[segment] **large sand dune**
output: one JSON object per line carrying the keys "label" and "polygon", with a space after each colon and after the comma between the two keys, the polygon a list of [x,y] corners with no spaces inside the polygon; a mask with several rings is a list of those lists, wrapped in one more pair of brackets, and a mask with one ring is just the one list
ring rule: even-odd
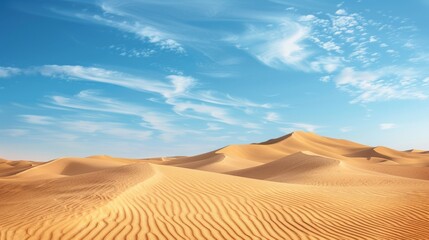
{"label": "large sand dune", "polygon": [[0,239],[214,239],[429,239],[429,154],[422,150],[398,151],[383,147],[371,147],[343,140],[322,137],[311,133],[295,132],[284,137],[257,144],[233,145],[197,156],[143,159],[124,159],[105,156],[93,156],[85,158],[61,158],[46,163],[0,160]]}

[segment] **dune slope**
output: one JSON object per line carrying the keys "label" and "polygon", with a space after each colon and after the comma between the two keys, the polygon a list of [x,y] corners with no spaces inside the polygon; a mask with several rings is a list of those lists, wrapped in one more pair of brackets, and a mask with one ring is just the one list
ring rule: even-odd
{"label": "dune slope", "polygon": [[[297,131],[279,138],[256,144],[232,145],[207,153],[190,157],[185,157],[159,162],[159,164],[176,166],[201,170],[244,176],[251,178],[261,179],[260,174],[252,174],[259,169],[264,169],[272,167],[273,171],[270,177],[270,170],[263,179],[272,181],[291,182],[296,181],[284,176],[293,174],[286,169],[280,170],[287,174],[279,174],[283,177],[276,177],[278,170],[273,162],[282,162],[287,165],[296,162],[308,162],[314,160],[316,156],[327,159],[339,161],[337,166],[318,172],[327,177],[322,177],[323,181],[320,181],[316,184],[331,184],[329,178],[341,185],[341,181],[356,182],[363,181],[368,183],[365,178],[377,173],[403,177],[429,180],[429,155],[422,151],[399,151],[383,147],[372,147],[345,140],[324,137],[311,133]],[[361,180],[355,181],[355,175],[362,175]],[[310,165],[307,172],[303,166],[305,175],[313,169]],[[310,178],[304,177],[302,181],[308,183]],[[338,180],[332,179],[340,175],[344,176]],[[375,184],[378,174],[372,179]],[[298,153],[302,153],[297,157],[291,156]],[[329,171],[333,171],[337,174],[332,175]],[[254,172],[251,174],[245,174],[245,172]],[[372,174],[364,174],[368,171]],[[311,154],[301,154],[305,152]]]}
{"label": "dune slope", "polygon": [[314,134],[300,132],[262,143],[246,145],[233,145],[208,153],[191,157],[154,158],[147,160],[122,159],[105,156],[94,156],[86,158],[61,158],[45,163],[0,160],[0,205],[0,239],[198,239],[429,239],[429,183],[426,172],[428,159],[423,152],[402,152],[380,147],[371,147],[347,141],[321,137]]}
{"label": "dune slope", "polygon": [[142,163],[137,163],[84,174],[65,177],[47,181],[22,182],[1,181],[0,239],[83,239],[259,239],[424,239],[420,236],[429,236],[427,225],[429,202],[428,183],[417,180],[412,184],[393,187],[366,187],[346,188],[305,186],[264,181],[180,168]]}

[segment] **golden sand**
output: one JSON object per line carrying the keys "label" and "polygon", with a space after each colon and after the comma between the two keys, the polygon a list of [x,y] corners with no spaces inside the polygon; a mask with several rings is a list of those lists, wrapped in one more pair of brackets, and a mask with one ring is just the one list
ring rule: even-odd
{"label": "golden sand", "polygon": [[429,152],[416,150],[398,151],[383,147],[371,147],[344,140],[322,137],[311,133],[295,132],[283,137],[258,144],[234,145],[197,156],[138,160],[96,156],[84,158],[61,158],[46,163],[0,160],[0,239],[226,239],[429,239]]}

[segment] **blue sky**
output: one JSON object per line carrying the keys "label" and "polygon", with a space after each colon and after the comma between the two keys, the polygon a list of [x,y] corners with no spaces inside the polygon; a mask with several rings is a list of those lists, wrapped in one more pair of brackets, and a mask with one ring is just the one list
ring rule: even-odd
{"label": "blue sky", "polygon": [[295,130],[312,131],[322,135],[348,139],[371,145],[383,145],[400,149],[416,148],[429,149],[429,52],[428,42],[429,1],[374,1],[366,0],[340,1],[293,0],[241,1],[149,0],[129,1],[109,0],[91,1],[5,0],[0,3],[0,153],[3,158],[47,160],[62,156],[83,156],[99,154],[127,157],[141,157],[196,154],[215,149],[228,144],[257,142],[280,136]]}

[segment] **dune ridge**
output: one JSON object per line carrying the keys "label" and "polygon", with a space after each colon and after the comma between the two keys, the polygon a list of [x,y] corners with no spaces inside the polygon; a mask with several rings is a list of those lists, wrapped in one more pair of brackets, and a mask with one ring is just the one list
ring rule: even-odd
{"label": "dune ridge", "polygon": [[127,159],[104,156],[92,156],[84,158],[69,157],[56,159],[45,163],[0,160],[0,239],[208,239],[429,239],[429,203],[429,156],[423,151],[399,151],[383,147],[373,147],[347,141],[319,136],[313,133],[295,132],[279,138],[260,143],[241,145],[232,145],[203,154],[189,157],[169,157],[145,159]]}

